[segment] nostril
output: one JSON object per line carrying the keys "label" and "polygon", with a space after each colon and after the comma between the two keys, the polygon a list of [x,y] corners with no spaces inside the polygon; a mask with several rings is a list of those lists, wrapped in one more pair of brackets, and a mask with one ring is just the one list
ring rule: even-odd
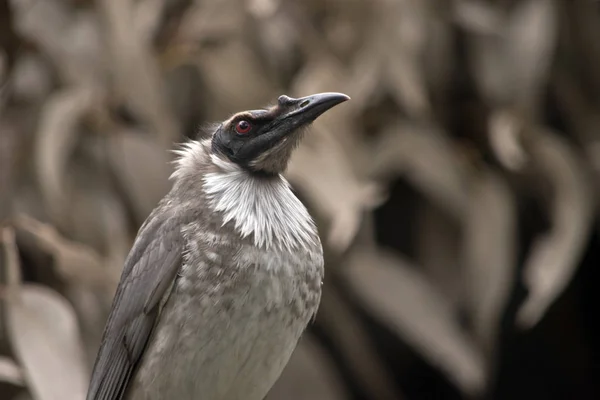
{"label": "nostril", "polygon": [[300,108],[302,108],[308,105],[311,102],[308,100],[303,101],[300,105]]}

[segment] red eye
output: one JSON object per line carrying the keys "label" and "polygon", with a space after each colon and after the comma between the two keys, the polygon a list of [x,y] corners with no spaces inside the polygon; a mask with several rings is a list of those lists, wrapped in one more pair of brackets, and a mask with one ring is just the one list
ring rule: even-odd
{"label": "red eye", "polygon": [[238,122],[236,126],[236,132],[239,134],[244,134],[248,133],[251,129],[252,126],[251,125],[248,121],[244,120],[242,120]]}

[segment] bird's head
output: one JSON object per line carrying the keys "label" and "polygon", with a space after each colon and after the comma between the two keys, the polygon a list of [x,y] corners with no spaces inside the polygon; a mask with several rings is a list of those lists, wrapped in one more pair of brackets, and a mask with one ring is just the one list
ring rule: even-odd
{"label": "bird's head", "polygon": [[286,168],[292,152],[299,142],[303,131],[307,127],[318,117],[331,108],[349,99],[347,95],[339,93],[322,93],[296,99],[283,95],[278,98],[277,104],[267,109],[245,111],[236,114],[216,127],[212,140],[212,151],[222,155],[231,161],[248,170],[256,173],[275,174],[283,172]]}

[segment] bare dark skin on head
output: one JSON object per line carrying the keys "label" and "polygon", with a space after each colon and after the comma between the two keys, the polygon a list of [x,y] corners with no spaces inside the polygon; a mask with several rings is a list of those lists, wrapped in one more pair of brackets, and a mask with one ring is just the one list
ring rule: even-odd
{"label": "bare dark skin on head", "polygon": [[[213,138],[213,151],[221,153],[240,166],[252,172],[269,175],[283,172],[287,166],[291,153],[300,139],[303,128],[307,127],[319,116],[334,106],[349,99],[346,95],[338,93],[323,93],[296,99],[283,95],[279,97],[277,105],[263,110],[244,111],[235,115],[219,126]],[[294,143],[283,143],[287,141]]]}

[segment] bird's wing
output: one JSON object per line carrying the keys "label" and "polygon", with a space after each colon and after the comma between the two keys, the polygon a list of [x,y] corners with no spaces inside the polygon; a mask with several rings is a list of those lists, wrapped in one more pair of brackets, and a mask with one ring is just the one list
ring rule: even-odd
{"label": "bird's wing", "polygon": [[116,293],[111,312],[106,325],[98,355],[96,359],[86,400],[119,400],[123,397],[131,377],[144,350],[157,318],[160,302],[166,292],[170,288],[180,266],[184,243],[181,233],[182,218],[168,212],[155,210],[140,230],[126,261]]}

